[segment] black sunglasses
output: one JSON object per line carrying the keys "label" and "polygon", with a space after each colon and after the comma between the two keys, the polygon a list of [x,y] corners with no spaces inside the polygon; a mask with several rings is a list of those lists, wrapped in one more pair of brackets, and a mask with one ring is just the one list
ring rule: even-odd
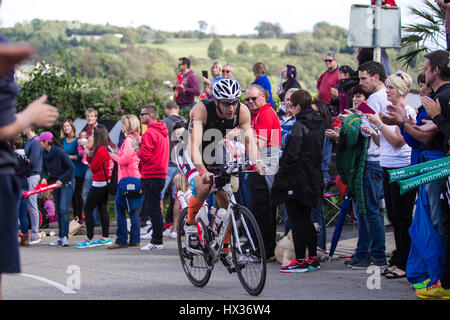
{"label": "black sunglasses", "polygon": [[222,70],[222,73],[229,73],[233,71],[230,70]]}
{"label": "black sunglasses", "polygon": [[140,116],[148,115],[150,113],[140,113]]}
{"label": "black sunglasses", "polygon": [[256,97],[249,97],[244,100],[247,102],[249,102],[251,99],[254,103],[258,98],[258,96]]}
{"label": "black sunglasses", "polygon": [[326,59],[323,61],[327,62],[331,62],[335,60],[333,59]]}

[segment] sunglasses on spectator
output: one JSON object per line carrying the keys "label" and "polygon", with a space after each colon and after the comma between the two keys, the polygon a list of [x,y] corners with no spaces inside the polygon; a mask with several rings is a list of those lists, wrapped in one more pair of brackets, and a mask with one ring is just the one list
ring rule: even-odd
{"label": "sunglasses on spectator", "polygon": [[328,63],[334,61],[334,59],[325,59],[324,62]]}
{"label": "sunglasses on spectator", "polygon": [[228,108],[229,107],[232,105],[233,106],[237,106],[238,102],[238,100],[233,100],[235,101],[219,101],[219,103],[223,105],[223,106]]}
{"label": "sunglasses on spectator", "polygon": [[255,97],[248,97],[244,100],[247,102],[249,102],[251,99],[254,103],[258,98],[259,96]]}
{"label": "sunglasses on spectator", "polygon": [[148,115],[150,113],[140,113],[140,116]]}
{"label": "sunglasses on spectator", "polygon": [[229,70],[222,70],[222,73],[230,73],[233,71]]}

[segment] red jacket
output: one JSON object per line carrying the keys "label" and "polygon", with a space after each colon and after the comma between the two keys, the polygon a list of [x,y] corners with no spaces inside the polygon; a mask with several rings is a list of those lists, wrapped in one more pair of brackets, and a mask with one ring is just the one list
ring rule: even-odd
{"label": "red jacket", "polygon": [[338,81],[338,77],[339,67],[338,67],[334,70],[330,71],[326,71],[321,75],[317,81],[318,97],[318,99],[324,102],[326,103],[324,104],[330,105],[331,99],[332,99],[331,88],[335,87]]}
{"label": "red jacket", "polygon": [[168,171],[168,166],[170,151],[168,132],[166,125],[163,121],[156,121],[148,126],[148,128],[141,138],[141,148],[136,152],[140,160],[139,167],[142,179],[157,178],[166,178]]}
{"label": "red jacket", "polygon": [[[109,180],[111,179],[112,171],[112,164],[113,166],[112,160],[106,147],[102,145],[98,149],[94,157],[93,158],[87,157],[87,160],[90,165],[90,169],[93,175],[92,181],[101,182],[106,182],[105,170]],[[103,169],[104,166],[105,172]]]}

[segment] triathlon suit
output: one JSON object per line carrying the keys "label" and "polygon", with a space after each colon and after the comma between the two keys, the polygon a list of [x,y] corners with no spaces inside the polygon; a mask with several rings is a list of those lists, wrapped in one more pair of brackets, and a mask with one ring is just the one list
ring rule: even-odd
{"label": "triathlon suit", "polygon": [[[232,119],[225,119],[218,116],[216,112],[216,105],[213,100],[202,100],[202,101],[206,108],[207,112],[207,119],[203,129],[204,134],[209,129],[220,130],[223,139],[228,131],[231,130],[239,126],[240,102],[237,108],[235,117]],[[189,148],[187,148],[187,142],[181,140],[177,145],[177,165],[179,169],[185,176],[189,183],[194,187],[194,178],[198,176],[199,174],[192,161],[189,154]],[[216,144],[220,141],[206,141],[203,139],[201,146],[202,156],[206,147],[207,147],[211,144]],[[214,172],[218,164],[214,162],[210,164],[204,164],[208,171]],[[192,119],[188,120],[192,122]]]}

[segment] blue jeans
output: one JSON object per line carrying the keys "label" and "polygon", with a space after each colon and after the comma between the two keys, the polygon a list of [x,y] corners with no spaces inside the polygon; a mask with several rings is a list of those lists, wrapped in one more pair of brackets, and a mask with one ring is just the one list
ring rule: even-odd
{"label": "blue jeans", "polygon": [[445,234],[443,214],[441,208],[441,198],[440,200],[441,189],[445,179],[441,179],[436,181],[435,181],[425,185],[425,189],[428,197],[430,209],[430,218],[432,223],[443,243],[445,243]]}
{"label": "blue jeans", "polygon": [[20,192],[20,199],[18,205],[18,217],[20,224],[20,229],[22,234],[28,234],[29,226],[29,221],[26,214],[28,201],[27,200],[23,195],[22,190]]}
{"label": "blue jeans", "polygon": [[[128,236],[127,223],[125,211],[121,208],[115,204],[115,211],[117,222],[117,228],[116,232],[117,238],[115,243],[122,245],[128,245]],[[131,223],[130,238],[130,244],[140,243],[140,222],[139,215],[137,211],[138,210],[134,210],[129,213]]]}
{"label": "blue jeans", "polygon": [[252,200],[251,195],[249,183],[249,178],[248,174],[240,174],[239,177],[239,191],[238,189],[239,194],[240,204],[244,206],[248,209],[250,210]]}
{"label": "blue jeans", "polygon": [[57,216],[58,220],[58,224],[59,232],[58,236],[61,238],[68,236],[69,226],[69,207],[72,197],[75,185],[75,178],[71,182],[64,185],[60,188],[54,189],[53,194],[54,201],[55,207],[55,212]]}
{"label": "blue jeans", "polygon": [[316,207],[312,208],[311,211],[311,221],[314,223],[318,223],[320,227],[320,232],[317,236],[317,243],[318,247],[325,251],[326,251],[326,221],[323,214],[323,204],[321,199],[320,199]]}
{"label": "blue jeans", "polygon": [[366,208],[366,215],[359,215],[356,201],[353,201],[353,206],[357,220],[358,230],[358,240],[355,255],[356,259],[361,260],[367,259],[369,253],[372,261],[380,261],[384,262],[386,258],[385,252],[386,248],[385,243],[384,220],[379,207],[379,201],[382,195],[383,189],[383,171],[378,161],[366,161],[363,178],[363,191]]}
{"label": "blue jeans", "polygon": [[175,189],[172,183],[173,179],[173,177],[177,174],[178,170],[178,168],[173,166],[169,166],[168,169],[168,173],[165,180],[165,184],[163,189],[161,193],[161,201],[162,199],[163,201],[166,190],[169,186],[170,183],[171,187],[171,191],[170,193],[172,198],[174,198],[174,194],[176,193]]}

